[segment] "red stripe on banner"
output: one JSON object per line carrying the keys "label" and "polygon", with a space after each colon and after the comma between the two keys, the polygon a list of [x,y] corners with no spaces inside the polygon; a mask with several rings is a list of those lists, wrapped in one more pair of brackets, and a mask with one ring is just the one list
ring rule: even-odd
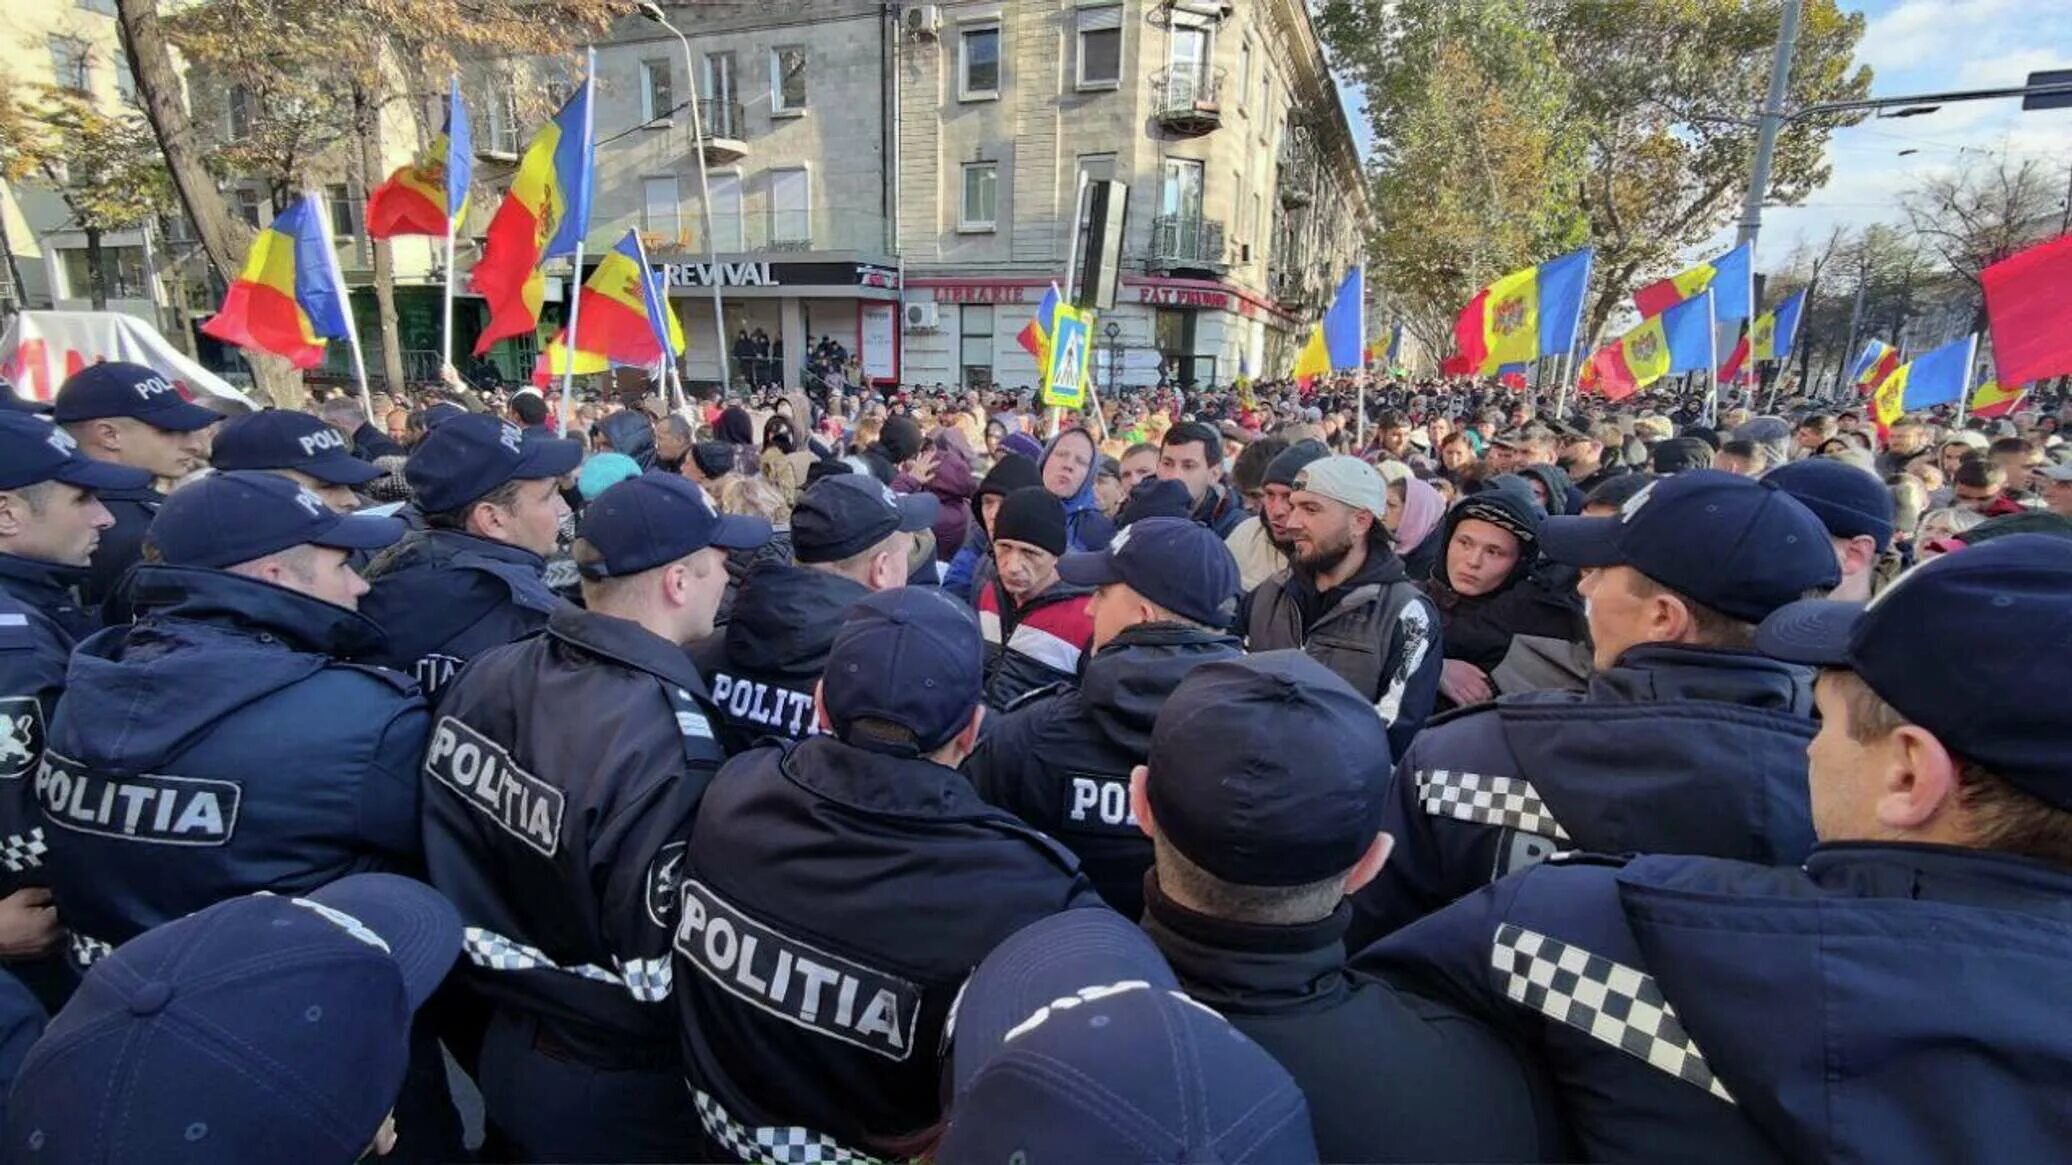
{"label": "red stripe on banner", "polygon": [[260,350],[289,359],[297,368],[310,369],[323,361],[324,345],[314,340],[309,321],[293,297],[266,285],[243,281],[232,284],[221,310],[201,326],[203,333],[240,347]]}
{"label": "red stripe on banner", "polygon": [[614,298],[585,287],[579,308],[579,330],[577,338],[580,351],[601,355],[619,364],[646,365],[661,361],[662,354],[643,310],[637,312]]}
{"label": "red stripe on banner", "polygon": [[1617,401],[1633,395],[1638,389],[1637,378],[1626,362],[1623,345],[1615,342],[1596,352],[1591,363],[1596,375],[1595,388],[1607,401]]}
{"label": "red stripe on banner", "polygon": [[366,210],[367,232],[372,239],[385,239],[408,235],[445,236],[447,223],[442,205],[422,190],[393,177],[372,192]]}
{"label": "red stripe on banner", "polygon": [[530,208],[516,197],[507,197],[499,208],[485,236],[484,255],[471,271],[470,286],[487,300],[491,316],[474,349],[476,355],[484,354],[495,341],[537,330],[544,283],[537,270],[544,243],[539,234],[539,221]]}

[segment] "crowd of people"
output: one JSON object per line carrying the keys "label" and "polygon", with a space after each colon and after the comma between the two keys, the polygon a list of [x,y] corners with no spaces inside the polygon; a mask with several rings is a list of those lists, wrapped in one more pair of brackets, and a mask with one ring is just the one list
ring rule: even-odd
{"label": "crowd of people", "polygon": [[47,406],[0,394],[0,1151],[4,1161],[1050,1162],[2055,1160],[2072,1134],[2072,1040],[2059,1025],[2072,949],[2072,721],[2056,693],[2072,674],[2072,451],[2061,397],[1992,420],[1924,412],[1881,427],[1864,402],[1653,395],[1566,408],[1482,381],[1380,379],[1145,392],[1055,417],[1023,393],[918,387],[579,401],[442,388],[224,415],[143,366],[102,362],[74,373]]}

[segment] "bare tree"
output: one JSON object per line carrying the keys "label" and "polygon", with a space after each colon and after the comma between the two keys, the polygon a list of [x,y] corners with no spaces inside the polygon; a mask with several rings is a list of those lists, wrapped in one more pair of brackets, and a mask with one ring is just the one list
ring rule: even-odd
{"label": "bare tree", "polygon": [[2053,232],[2058,205],[2055,179],[2038,161],[1991,154],[1990,161],[1967,153],[1959,170],[1930,175],[1902,196],[1901,205],[1911,230],[1954,273],[1980,292],[1974,315],[1974,331],[1986,327],[1981,272]]}

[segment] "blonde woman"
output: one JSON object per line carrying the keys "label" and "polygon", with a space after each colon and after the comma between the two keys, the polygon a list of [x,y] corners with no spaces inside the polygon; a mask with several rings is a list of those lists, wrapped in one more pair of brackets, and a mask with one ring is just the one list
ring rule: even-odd
{"label": "blonde woman", "polygon": [[728,552],[726,564],[728,581],[714,625],[722,626],[729,620],[738,586],[755,567],[767,562],[786,564],[792,563],[792,545],[789,524],[792,508],[775,485],[759,475],[729,475],[717,483],[718,505],[722,513],[762,517],[771,524],[773,535],[767,543],[753,550]]}

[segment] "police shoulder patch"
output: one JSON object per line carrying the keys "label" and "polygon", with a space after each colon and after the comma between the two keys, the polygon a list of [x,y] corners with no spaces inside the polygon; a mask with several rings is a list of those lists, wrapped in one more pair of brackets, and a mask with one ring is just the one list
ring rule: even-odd
{"label": "police shoulder patch", "polygon": [[0,697],[0,780],[9,781],[17,780],[35,771],[44,752],[45,734],[41,704],[34,696]]}

